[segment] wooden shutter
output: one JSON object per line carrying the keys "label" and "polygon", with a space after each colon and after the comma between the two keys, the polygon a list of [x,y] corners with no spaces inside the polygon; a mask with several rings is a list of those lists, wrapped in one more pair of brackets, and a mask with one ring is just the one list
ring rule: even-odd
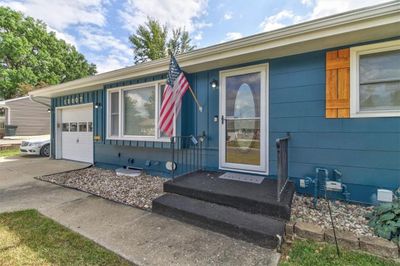
{"label": "wooden shutter", "polygon": [[350,118],[350,48],[326,52],[326,118]]}

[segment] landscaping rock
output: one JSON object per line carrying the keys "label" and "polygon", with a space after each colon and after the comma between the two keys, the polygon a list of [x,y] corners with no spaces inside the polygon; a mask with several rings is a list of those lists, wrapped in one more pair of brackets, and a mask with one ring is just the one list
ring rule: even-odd
{"label": "landscaping rock", "polygon": [[295,235],[301,238],[308,239],[320,242],[324,241],[324,230],[319,226],[312,224],[300,222],[296,222],[295,227]]}
{"label": "landscaping rock", "polygon": [[115,172],[116,171],[103,169],[95,167],[90,168],[46,176],[39,177],[38,179],[74,188],[100,196],[112,200],[147,210],[152,209],[152,201],[163,194],[163,184],[167,179],[162,178],[155,176],[147,175],[143,173],[139,176],[135,177],[123,176],[117,176]]}
{"label": "landscaping rock", "polygon": [[360,249],[369,253],[383,257],[390,258],[398,258],[399,254],[399,251],[397,245],[396,245],[392,242],[382,238],[372,237],[360,237]]}
{"label": "landscaping rock", "polygon": [[[372,229],[368,226],[368,222],[365,217],[367,213],[371,212],[373,207],[347,203],[340,201],[335,201],[331,203],[332,214],[336,229],[343,231],[349,231],[358,236],[373,236],[374,234]],[[295,194],[292,205],[291,218],[293,222],[304,222],[316,224],[325,229],[330,229],[332,225],[329,214],[327,201],[324,199],[318,199],[317,207],[314,209],[313,202],[313,198],[311,197],[302,196]]]}
{"label": "landscaping rock", "polygon": [[[336,230],[336,235],[339,246],[340,246],[346,249],[359,249],[359,240],[357,236],[351,232],[341,231]],[[325,231],[325,241],[329,243],[335,244],[334,234],[332,229],[329,229]]]}

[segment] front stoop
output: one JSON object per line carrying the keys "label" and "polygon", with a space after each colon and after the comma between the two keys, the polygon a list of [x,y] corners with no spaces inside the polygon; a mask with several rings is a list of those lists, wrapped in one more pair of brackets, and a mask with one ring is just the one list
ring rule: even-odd
{"label": "front stoop", "polygon": [[291,202],[294,191],[293,183],[289,183],[281,202],[276,202],[276,194],[272,195],[276,189],[270,186],[276,185],[273,180],[266,180],[261,184],[246,183],[218,178],[219,172],[196,172],[164,183],[164,191],[169,192],[153,201],[153,212],[177,219],[191,224],[263,246],[269,248],[276,248],[281,240],[279,236],[284,236],[285,224],[290,217]]}

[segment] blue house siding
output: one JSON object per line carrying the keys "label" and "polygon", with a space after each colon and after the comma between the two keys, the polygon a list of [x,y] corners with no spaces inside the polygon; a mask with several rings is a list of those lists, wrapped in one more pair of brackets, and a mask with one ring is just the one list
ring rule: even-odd
{"label": "blue house siding", "polygon": [[324,51],[270,60],[270,173],[276,173],[275,147],[274,140],[290,131],[291,137],[289,151],[289,175],[295,178],[299,178],[307,175],[314,176],[314,167],[325,167],[331,170],[336,168],[343,172],[342,181],[348,184],[352,201],[369,202],[374,200],[377,187],[395,189],[400,186],[400,118],[367,118],[325,119],[325,51]]}
{"label": "blue house siding", "polygon": [[[306,176],[314,176],[315,167],[325,167],[331,170],[337,167],[343,174],[342,180],[348,187],[351,201],[374,202],[377,188],[395,189],[400,186],[400,118],[369,118],[325,119],[325,50],[311,53],[260,61],[254,64],[269,62],[269,175],[276,175],[276,156],[275,139],[284,136],[290,131],[291,137],[289,151],[289,174],[294,180]],[[171,158],[169,143],[155,142],[106,140],[106,107],[106,89],[164,79],[166,74],[139,79],[124,81],[106,85],[100,90],[82,94],[85,102],[99,102],[102,108],[94,110],[94,125],[95,135],[101,136],[101,141],[95,142],[95,163],[100,166],[112,168],[120,166],[130,166],[144,169],[153,174],[169,175],[164,163]],[[218,169],[219,136],[218,131],[219,124],[214,121],[214,116],[219,115],[219,89],[211,89],[210,82],[214,79],[218,80],[220,68],[202,72],[188,74],[188,78],[193,89],[203,107],[203,112],[199,112],[189,92],[184,97],[181,115],[178,119],[177,135],[207,135],[204,145],[204,165],[209,171]],[[52,99],[53,107],[62,106],[67,97],[73,98],[77,95]],[[54,123],[52,124],[52,132],[54,132]],[[54,113],[51,120],[54,122]],[[239,67],[233,66],[226,69]]]}

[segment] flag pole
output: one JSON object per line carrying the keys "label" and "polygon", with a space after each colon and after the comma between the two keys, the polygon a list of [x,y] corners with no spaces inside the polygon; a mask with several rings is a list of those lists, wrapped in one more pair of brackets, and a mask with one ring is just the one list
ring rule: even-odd
{"label": "flag pole", "polygon": [[195,101],[198,107],[200,113],[201,111],[202,113],[203,108],[202,107],[199,103],[197,98],[192,89],[190,85],[189,84],[189,89],[193,97],[193,98]]}

